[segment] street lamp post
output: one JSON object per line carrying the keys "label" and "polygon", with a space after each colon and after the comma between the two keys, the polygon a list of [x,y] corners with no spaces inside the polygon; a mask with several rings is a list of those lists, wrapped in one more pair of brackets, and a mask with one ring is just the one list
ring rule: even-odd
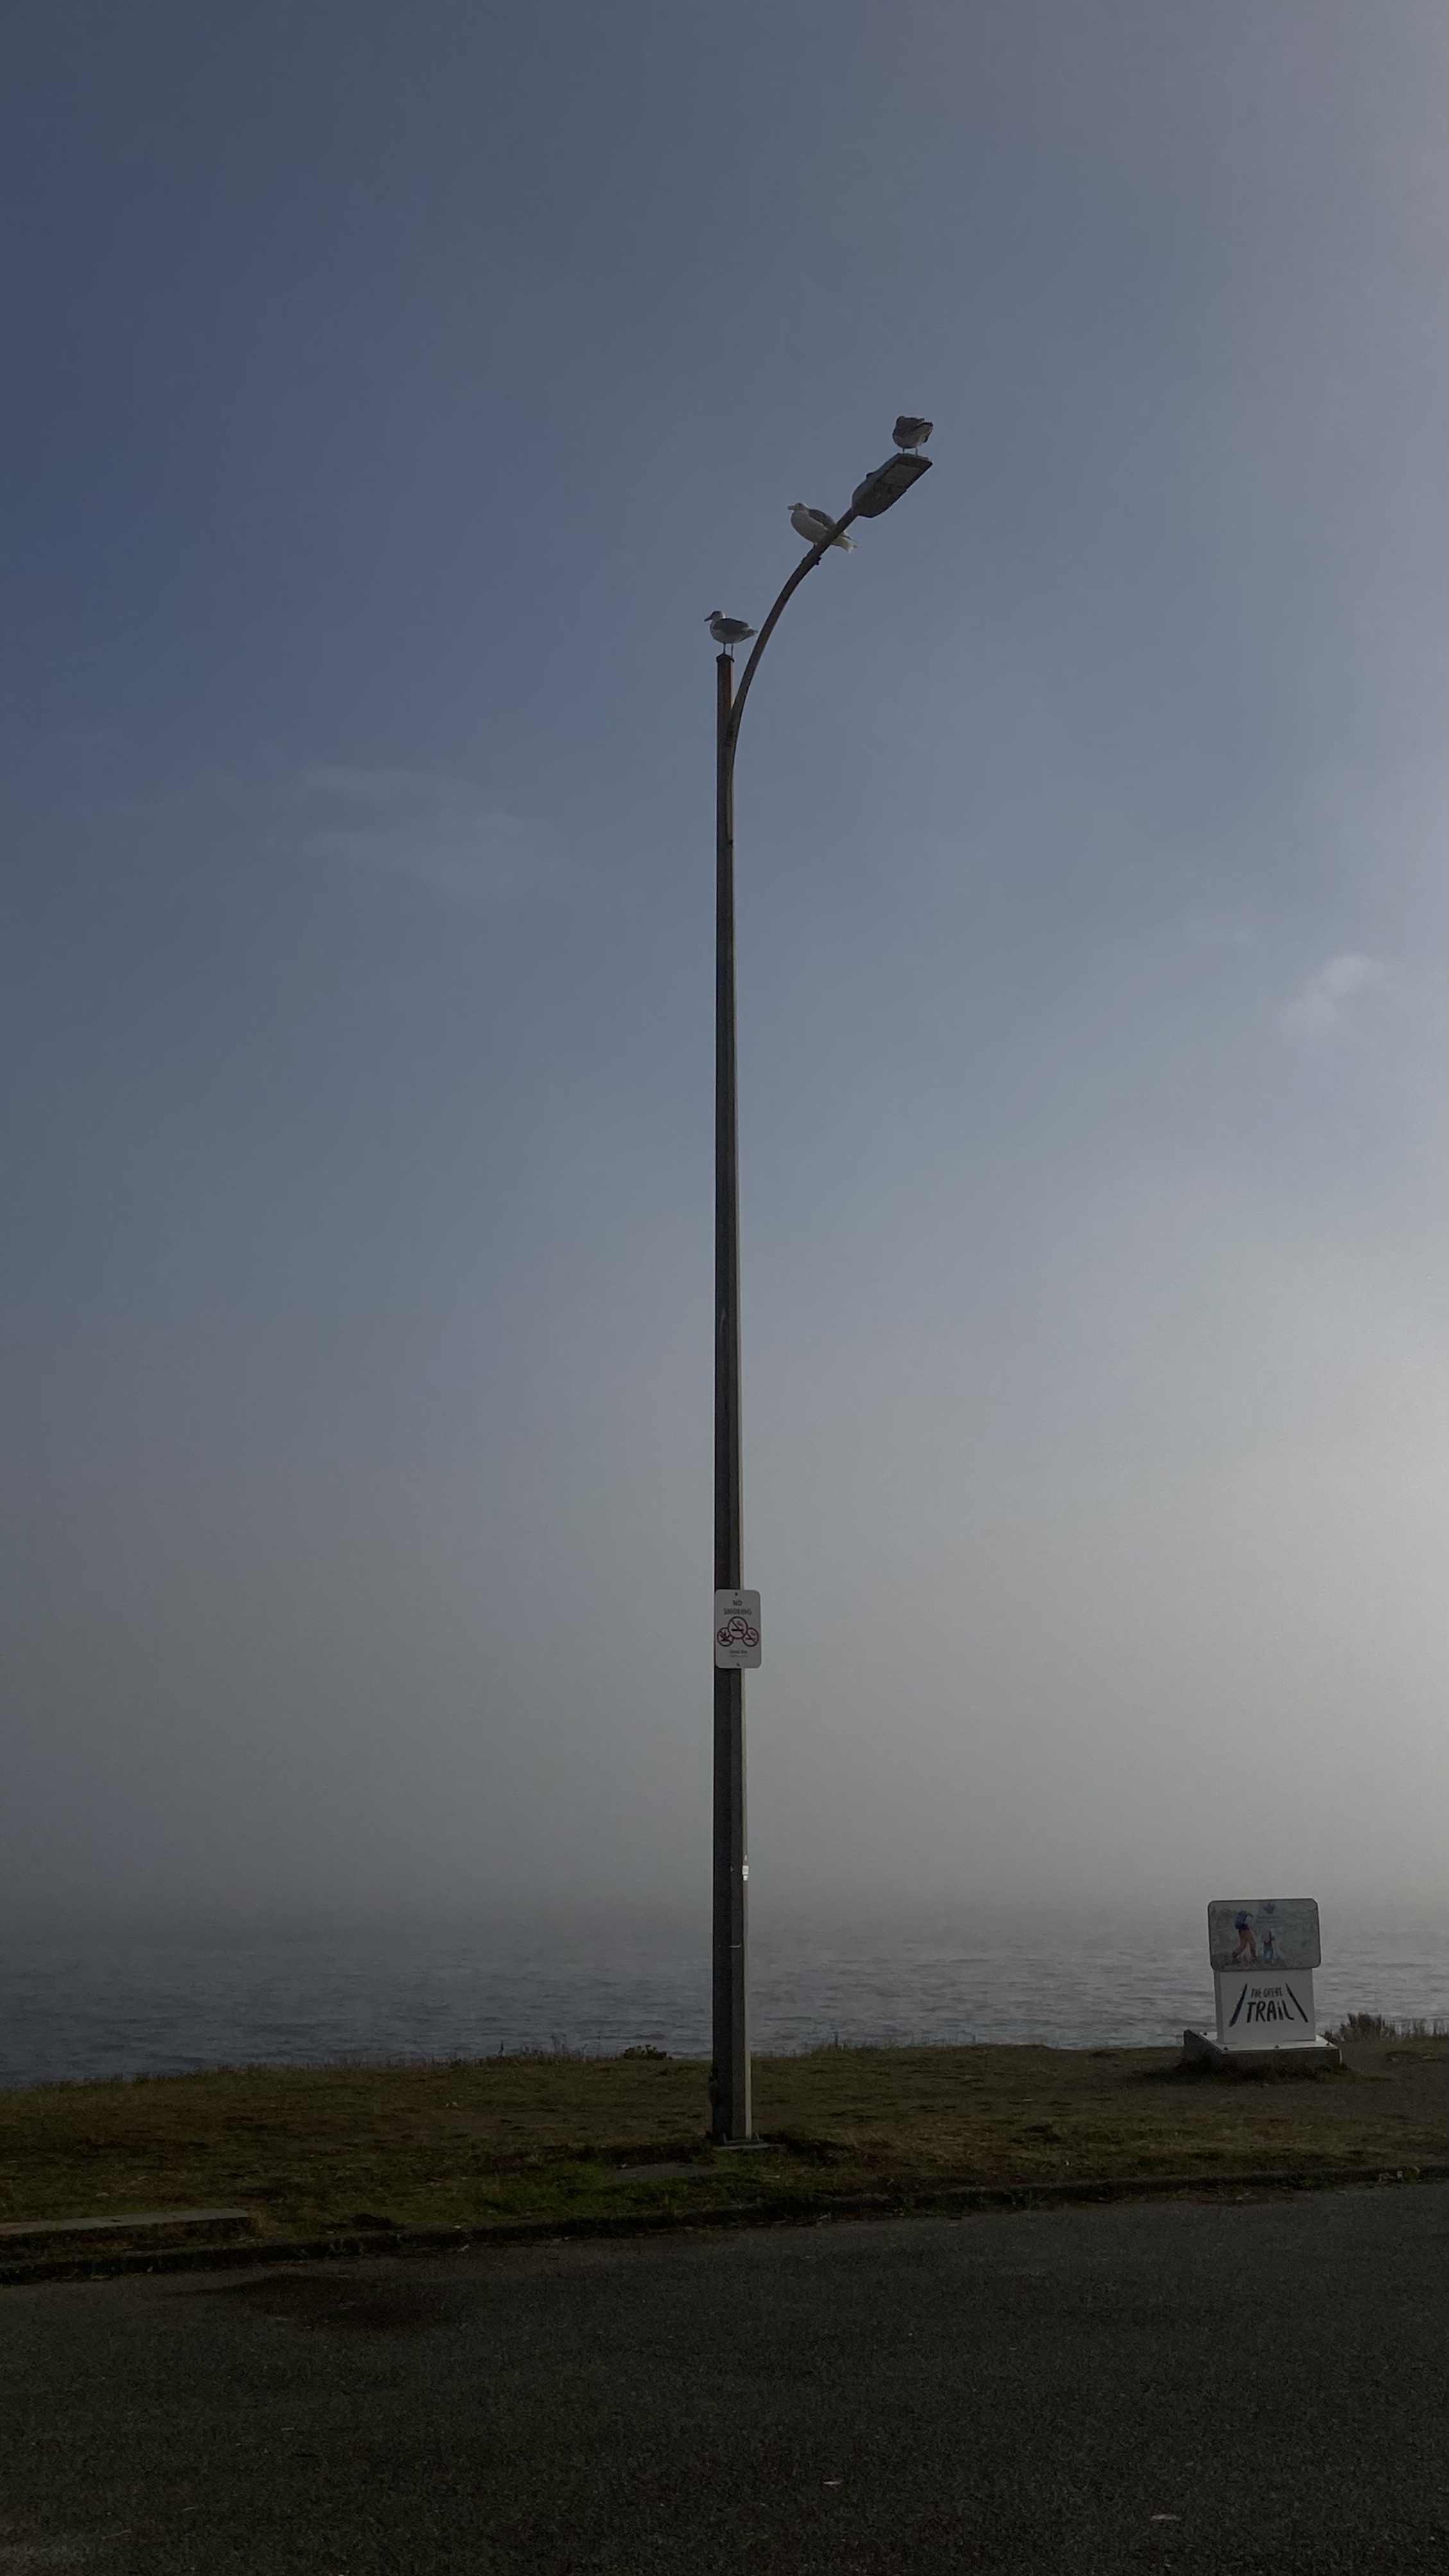
{"label": "street lamp post", "polygon": [[[723,645],[716,664],[716,1046],[714,1580],[716,1592],[739,1590],[743,1574],[734,869],[734,768],[741,715],[762,654],[794,591],[854,519],[880,516],[929,468],[930,460],[916,453],[899,453],[865,478],[852,495],[851,506],[804,555],[785,583],[762,625],[735,691],[732,649]],[[743,2145],[753,2137],[749,2019],[745,1708],[743,1670],[717,1664],[714,1678],[713,1869],[711,2134],[716,2145]]]}

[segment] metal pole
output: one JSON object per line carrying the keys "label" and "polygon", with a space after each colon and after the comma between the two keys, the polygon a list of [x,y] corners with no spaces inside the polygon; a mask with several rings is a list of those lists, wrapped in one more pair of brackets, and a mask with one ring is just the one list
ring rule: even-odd
{"label": "metal pole", "polygon": [[[742,1582],[741,1375],[740,1371],[733,773],[740,720],[762,653],[795,590],[860,513],[853,504],[794,567],[762,624],[735,691],[734,664],[727,649],[717,659],[715,1411],[714,1583],[717,1591],[740,1589]],[[748,2004],[748,1882],[744,1676],[742,1671],[714,1669],[711,2135],[716,2144],[744,2144],[753,2136]]]}
{"label": "metal pole", "polygon": [[[716,1590],[737,1589],[742,1581],[742,1513],[733,813],[733,661],[723,650],[717,660],[717,777],[714,1581]],[[744,2142],[753,2135],[748,2010],[747,1881],[744,1675],[740,1670],[714,1671],[712,2135],[716,2143]]]}

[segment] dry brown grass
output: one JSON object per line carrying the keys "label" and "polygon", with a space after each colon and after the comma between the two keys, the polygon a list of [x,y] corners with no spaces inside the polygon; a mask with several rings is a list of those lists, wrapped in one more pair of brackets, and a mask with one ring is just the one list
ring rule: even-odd
{"label": "dry brown grass", "polygon": [[[756,2121],[772,2149],[747,2157],[714,2155],[706,2145],[706,2070],[697,2060],[519,2059],[374,2068],[263,2069],[0,2093],[0,2216],[19,2219],[228,2204],[250,2208],[268,2233],[312,2232],[369,2218],[409,2224],[463,2224],[799,2199],[802,2207],[867,2192],[927,2193],[958,2183],[1071,2183],[1143,2175],[1313,2171],[1330,2165],[1412,2163],[1443,2157],[1449,2100],[1449,2041],[1380,2036],[1348,2046],[1344,2072],[1251,2083],[1184,2073],[1177,2051],[991,2047],[829,2050],[756,2062]],[[648,2164],[665,2159],[687,2170],[650,2179]]]}

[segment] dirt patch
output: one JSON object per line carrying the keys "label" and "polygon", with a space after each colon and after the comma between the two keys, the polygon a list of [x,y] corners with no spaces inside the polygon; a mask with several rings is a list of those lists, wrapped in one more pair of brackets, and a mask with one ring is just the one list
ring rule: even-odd
{"label": "dirt patch", "polygon": [[412,2337],[446,2328],[454,2321],[455,2303],[445,2291],[398,2267],[364,2271],[348,2268],[272,2274],[199,2290],[198,2295],[231,2301],[257,2314],[301,2329],[374,2337]]}

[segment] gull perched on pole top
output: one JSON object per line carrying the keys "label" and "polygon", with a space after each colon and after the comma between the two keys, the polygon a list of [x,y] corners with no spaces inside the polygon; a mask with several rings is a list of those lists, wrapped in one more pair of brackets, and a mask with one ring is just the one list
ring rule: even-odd
{"label": "gull perched on pole top", "polygon": [[849,535],[835,532],[835,523],[826,513],[797,501],[790,509],[790,520],[797,533],[813,546],[828,538],[833,545],[847,551],[854,550],[854,541]]}
{"label": "gull perched on pole top", "polygon": [[895,445],[903,451],[916,451],[928,441],[934,425],[931,420],[919,416],[901,415],[896,420],[892,434]]}
{"label": "gull perched on pole top", "polygon": [[710,613],[707,621],[712,637],[721,647],[728,649],[753,637],[756,630],[744,621],[728,617],[717,609]]}

